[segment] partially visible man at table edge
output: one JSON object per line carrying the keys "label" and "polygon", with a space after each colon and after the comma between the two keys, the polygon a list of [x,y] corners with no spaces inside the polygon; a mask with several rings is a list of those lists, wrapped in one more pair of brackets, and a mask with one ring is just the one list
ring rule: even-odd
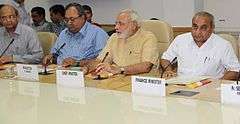
{"label": "partially visible man at table edge", "polygon": [[[219,78],[223,79],[232,80],[236,79],[240,68],[239,62],[230,42],[225,40],[217,35],[213,33],[215,28],[214,19],[213,15],[207,12],[202,11],[195,14],[192,20],[192,28],[191,33],[187,33],[177,36],[166,51],[164,52],[161,61],[161,65],[165,68],[176,56],[178,61],[177,76],[210,76],[215,78]],[[170,77],[176,72],[173,72],[171,65],[167,69],[166,67],[165,77]]]}
{"label": "partially visible man at table edge", "polygon": [[43,56],[43,51],[37,36],[36,32],[31,28],[27,26],[20,23],[19,22],[19,14],[17,10],[13,6],[9,5],[4,5],[0,10],[0,20],[2,23],[3,27],[0,28],[0,51],[1,55],[5,50],[5,52],[3,55],[0,59],[0,64],[3,64],[11,62],[32,63],[40,63],[41,60]]}

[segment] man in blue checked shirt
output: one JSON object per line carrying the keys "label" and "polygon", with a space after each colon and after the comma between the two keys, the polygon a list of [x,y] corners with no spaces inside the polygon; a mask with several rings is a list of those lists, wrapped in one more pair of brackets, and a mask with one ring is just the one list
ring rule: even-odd
{"label": "man in blue checked shirt", "polygon": [[[51,58],[56,58],[57,60],[57,64],[64,66],[62,67],[67,67],[73,65],[77,62],[80,63],[80,66],[84,65],[85,63],[94,59],[98,56],[99,52],[103,49],[106,44],[108,37],[107,33],[100,28],[91,24],[90,23],[86,21],[86,17],[84,13],[84,10],[80,4],[74,3],[70,3],[70,4],[66,6],[65,11],[66,9],[65,16],[65,21],[67,25],[67,28],[61,32],[55,44],[52,48],[50,54],[46,56],[43,60],[43,64],[45,65],[51,63]],[[64,46],[62,45],[65,44]],[[60,47],[63,46],[62,48]],[[61,48],[60,50],[58,49]]]}

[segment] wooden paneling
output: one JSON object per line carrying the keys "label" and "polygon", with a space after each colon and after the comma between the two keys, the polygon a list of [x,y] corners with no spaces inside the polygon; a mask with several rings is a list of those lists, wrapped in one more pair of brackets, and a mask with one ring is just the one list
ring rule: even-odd
{"label": "wooden paneling", "polygon": [[189,32],[191,31],[191,27],[173,27],[174,37],[176,37],[178,35]]}

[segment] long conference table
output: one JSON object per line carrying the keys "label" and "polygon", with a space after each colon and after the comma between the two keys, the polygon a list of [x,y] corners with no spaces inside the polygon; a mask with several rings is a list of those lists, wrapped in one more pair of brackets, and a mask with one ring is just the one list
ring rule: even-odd
{"label": "long conference table", "polygon": [[[68,88],[56,84],[56,78],[55,74],[40,76],[39,82],[35,82],[12,79],[4,79],[4,70],[0,72],[0,88],[0,124],[78,124],[82,123],[87,124],[155,124],[163,123],[161,124],[240,124],[240,107],[237,105],[227,105],[221,103],[220,90],[220,83],[228,82],[230,81],[216,81],[195,89],[190,89],[180,86],[170,85],[166,87],[167,94],[166,97],[148,96],[133,94],[131,92],[131,77],[121,75],[103,80],[93,80],[87,77],[85,79],[86,88]],[[187,90],[193,90],[201,93],[191,97],[182,97],[171,95],[169,94],[180,89]],[[155,70],[150,73],[140,75],[143,76],[159,77],[159,73]]]}

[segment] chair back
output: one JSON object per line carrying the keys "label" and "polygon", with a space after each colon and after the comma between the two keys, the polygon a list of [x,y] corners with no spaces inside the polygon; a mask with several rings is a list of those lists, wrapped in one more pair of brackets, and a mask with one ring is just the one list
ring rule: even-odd
{"label": "chair back", "polygon": [[223,34],[218,34],[219,36],[228,41],[231,43],[235,53],[238,58],[239,58],[239,53],[238,40],[233,36],[229,34],[221,33]]}
{"label": "chair back", "polygon": [[42,48],[43,48],[44,56],[50,53],[51,48],[54,44],[57,38],[57,35],[55,33],[47,32],[37,32],[38,37],[40,42],[41,42]]}
{"label": "chair back", "polygon": [[166,51],[170,44],[173,39],[173,31],[171,26],[167,23],[163,21],[157,20],[146,20],[142,22],[142,25],[141,25],[144,30],[151,31],[156,37],[158,41],[160,57],[162,55],[164,51]]}

